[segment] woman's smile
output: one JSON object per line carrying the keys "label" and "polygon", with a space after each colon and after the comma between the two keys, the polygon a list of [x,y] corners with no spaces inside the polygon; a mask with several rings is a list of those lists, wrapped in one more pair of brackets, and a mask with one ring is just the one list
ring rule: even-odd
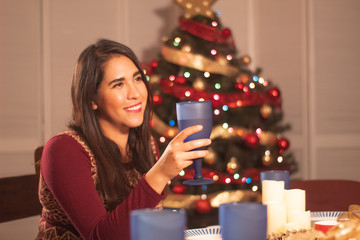
{"label": "woman's smile", "polygon": [[136,113],[141,112],[142,108],[141,110],[141,103],[138,103],[138,104],[125,108],[126,111],[130,112],[134,112]]}

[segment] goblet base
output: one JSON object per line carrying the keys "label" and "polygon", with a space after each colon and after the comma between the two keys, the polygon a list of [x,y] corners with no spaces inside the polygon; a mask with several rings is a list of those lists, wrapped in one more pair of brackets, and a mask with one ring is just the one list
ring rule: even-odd
{"label": "goblet base", "polygon": [[186,180],[182,183],[184,184],[187,185],[205,185],[214,183],[214,180],[210,179],[205,179],[201,178],[203,179],[196,179]]}

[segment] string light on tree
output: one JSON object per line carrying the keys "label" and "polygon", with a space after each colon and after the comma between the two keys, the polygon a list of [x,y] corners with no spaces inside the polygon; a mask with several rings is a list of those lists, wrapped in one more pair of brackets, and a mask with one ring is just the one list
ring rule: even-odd
{"label": "string light on tree", "polygon": [[154,94],[153,97],[153,102],[154,106],[159,105],[162,103],[162,96],[159,94]]}
{"label": "string light on tree", "polygon": [[234,174],[239,168],[239,164],[237,158],[235,157],[231,157],[230,161],[227,164],[227,170],[230,174]]}
{"label": "string light on tree", "polygon": [[198,91],[204,91],[206,86],[206,85],[205,81],[201,78],[197,78],[193,83],[194,90],[195,88]]}

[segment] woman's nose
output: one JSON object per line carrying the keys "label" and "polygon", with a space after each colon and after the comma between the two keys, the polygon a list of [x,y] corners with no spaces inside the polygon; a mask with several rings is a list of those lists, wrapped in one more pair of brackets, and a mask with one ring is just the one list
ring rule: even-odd
{"label": "woman's nose", "polygon": [[129,85],[128,92],[128,98],[131,99],[138,98],[140,94],[139,91],[139,90],[135,84],[129,84],[128,87]]}

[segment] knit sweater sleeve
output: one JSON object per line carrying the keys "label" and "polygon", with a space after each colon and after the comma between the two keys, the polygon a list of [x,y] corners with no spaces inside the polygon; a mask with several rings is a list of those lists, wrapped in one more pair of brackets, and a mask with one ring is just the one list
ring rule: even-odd
{"label": "knit sweater sleeve", "polygon": [[84,147],[79,144],[76,140],[67,135],[59,135],[49,140],[45,146],[41,162],[41,172],[45,181],[54,197],[59,205],[83,239],[130,239],[130,212],[135,209],[146,208],[153,208],[164,198],[164,194],[159,194],[151,188],[143,176],[131,192],[127,199],[117,206],[115,210],[110,213],[107,213],[103,203],[98,194],[95,187],[91,172],[91,163],[90,158]]}

